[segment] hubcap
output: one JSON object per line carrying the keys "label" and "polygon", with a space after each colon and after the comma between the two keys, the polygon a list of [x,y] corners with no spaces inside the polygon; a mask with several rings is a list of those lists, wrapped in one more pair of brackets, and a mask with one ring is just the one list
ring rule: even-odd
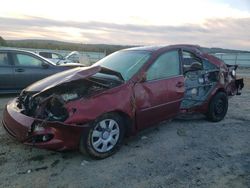
{"label": "hubcap", "polygon": [[92,145],[95,150],[102,153],[105,152],[110,151],[116,145],[119,138],[120,131],[119,128],[118,124],[115,120],[111,119],[105,119],[101,121],[95,126],[95,127],[92,133],[91,138]]}
{"label": "hubcap", "polygon": [[102,134],[102,138],[105,140],[107,140],[109,138],[110,134],[108,131],[106,131]]}

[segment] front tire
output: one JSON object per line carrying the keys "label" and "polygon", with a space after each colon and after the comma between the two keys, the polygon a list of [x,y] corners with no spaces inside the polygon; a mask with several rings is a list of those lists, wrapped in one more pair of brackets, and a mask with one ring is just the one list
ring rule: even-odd
{"label": "front tire", "polygon": [[110,156],[116,152],[120,147],[122,143],[124,137],[125,129],[125,125],[123,119],[117,114],[113,113],[109,113],[103,115],[95,120],[87,134],[83,134],[80,141],[80,151],[84,153],[85,154],[86,153],[91,157],[99,159],[102,159]]}
{"label": "front tire", "polygon": [[227,112],[228,108],[228,98],[226,94],[227,93],[221,92],[217,92],[213,97],[210,102],[208,111],[207,116],[208,120],[212,121],[213,122],[217,122],[223,120]]}

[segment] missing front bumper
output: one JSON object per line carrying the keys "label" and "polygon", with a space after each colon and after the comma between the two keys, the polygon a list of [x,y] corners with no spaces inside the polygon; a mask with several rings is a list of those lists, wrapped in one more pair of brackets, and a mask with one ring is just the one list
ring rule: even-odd
{"label": "missing front bumper", "polygon": [[[45,149],[60,150],[58,151],[69,149],[78,149],[80,139],[83,132],[90,128],[88,124],[83,125],[65,124],[61,122],[51,121],[46,121],[30,117],[23,114],[20,111],[16,106],[17,105],[16,98],[7,104],[5,109],[3,118],[2,123],[3,121],[3,126],[8,133],[13,137],[19,141],[25,144],[34,146]],[[42,124],[44,129],[38,130],[32,130],[32,124]],[[49,137],[45,139],[43,137],[49,135]]]}

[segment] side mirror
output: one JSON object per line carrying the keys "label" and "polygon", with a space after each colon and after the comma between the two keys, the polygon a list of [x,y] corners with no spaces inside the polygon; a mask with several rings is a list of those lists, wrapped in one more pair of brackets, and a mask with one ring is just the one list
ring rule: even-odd
{"label": "side mirror", "polygon": [[42,65],[43,68],[45,69],[49,68],[49,65],[47,63],[43,62]]}

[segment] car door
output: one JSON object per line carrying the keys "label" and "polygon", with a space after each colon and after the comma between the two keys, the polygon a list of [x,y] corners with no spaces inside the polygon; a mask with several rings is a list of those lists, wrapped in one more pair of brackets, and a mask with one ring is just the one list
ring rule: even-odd
{"label": "car door", "polygon": [[62,55],[54,53],[52,53],[52,60],[53,58],[54,62],[57,62],[64,59]]}
{"label": "car door", "polygon": [[15,86],[14,73],[13,67],[13,63],[10,55],[9,52],[5,51],[1,51],[3,52],[0,52],[0,90],[5,91],[9,90],[13,90]]}
{"label": "car door", "polygon": [[21,89],[22,89],[35,82],[52,74],[53,72],[52,68],[53,69],[52,65],[37,57],[35,55],[23,52],[17,52],[13,54],[14,64],[14,75],[16,82],[16,88]]}
{"label": "car door", "polygon": [[183,98],[184,94],[184,78],[181,69],[180,54],[178,50],[175,50],[166,52],[159,56],[146,72],[146,81],[136,84],[134,89],[135,93],[136,107],[136,119],[139,130],[155,123],[174,116],[179,112],[181,102]]}

